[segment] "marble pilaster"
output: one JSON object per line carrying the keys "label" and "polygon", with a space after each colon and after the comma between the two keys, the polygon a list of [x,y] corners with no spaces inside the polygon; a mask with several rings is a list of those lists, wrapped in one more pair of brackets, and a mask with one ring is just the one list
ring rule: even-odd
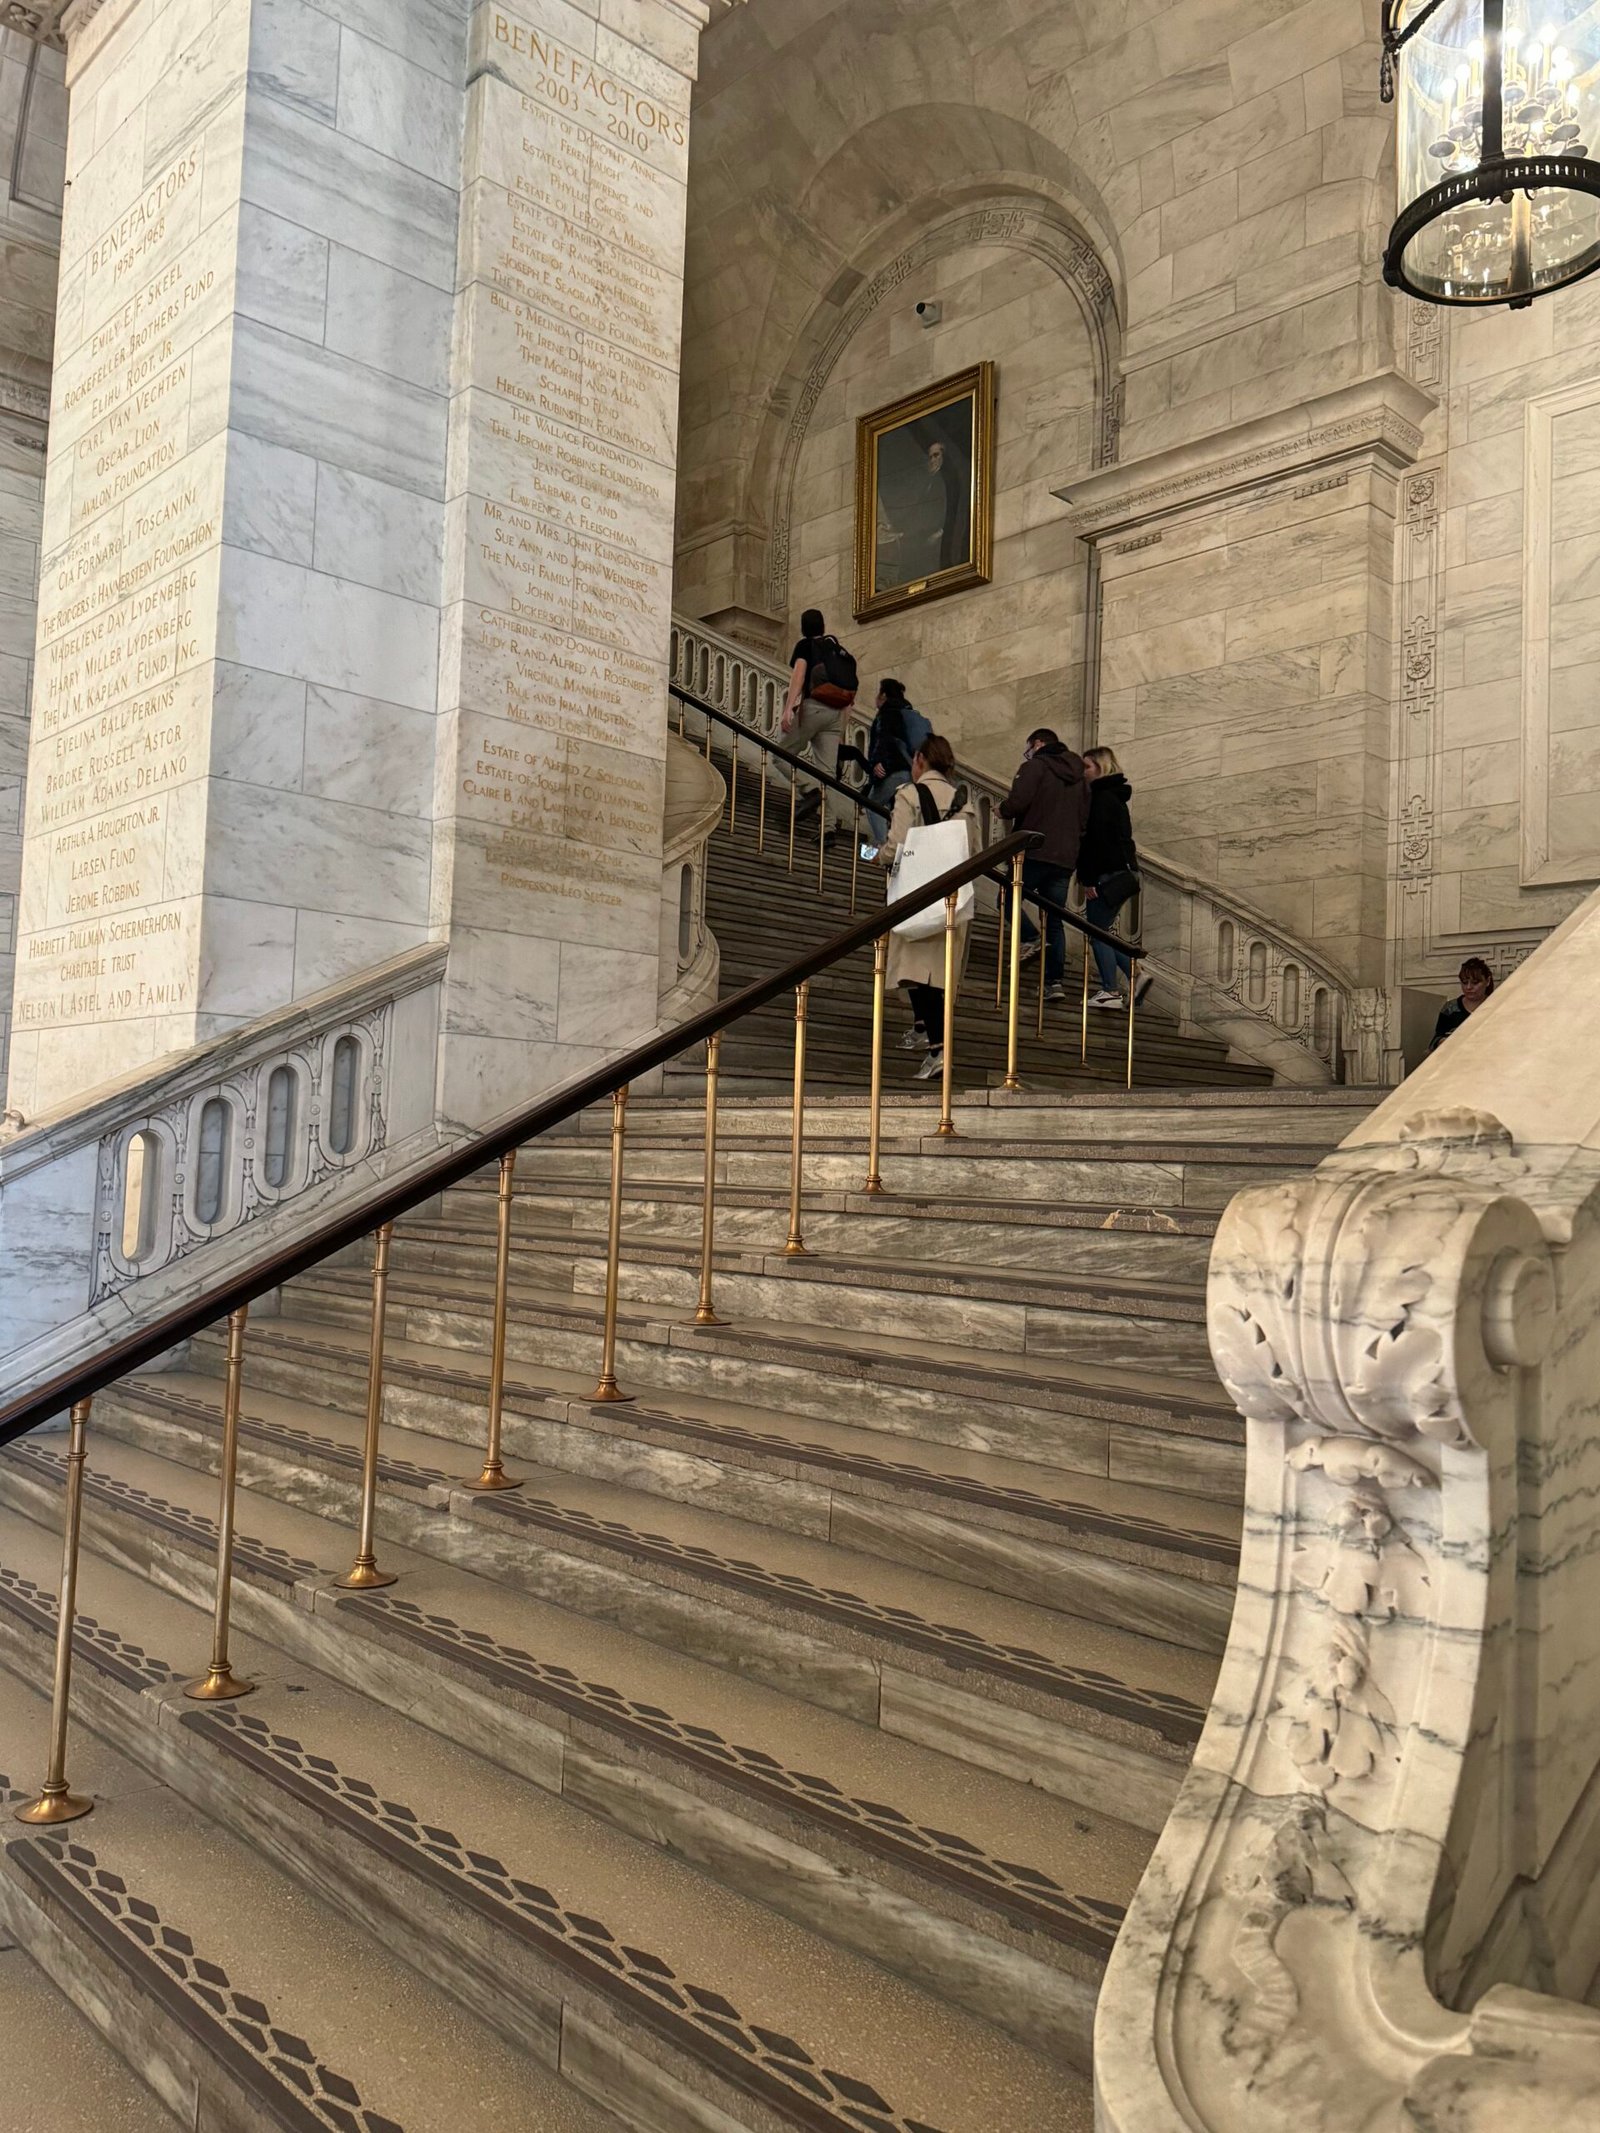
{"label": "marble pilaster", "polygon": [[527,1088],[530,1059],[564,1073],[655,1026],[666,738],[662,714],[669,635],[689,96],[704,8],[656,0],[629,9],[529,0],[521,7],[481,4],[473,16],[451,409],[433,889],[433,923],[451,939],[443,1102],[448,1115],[499,1107]]}

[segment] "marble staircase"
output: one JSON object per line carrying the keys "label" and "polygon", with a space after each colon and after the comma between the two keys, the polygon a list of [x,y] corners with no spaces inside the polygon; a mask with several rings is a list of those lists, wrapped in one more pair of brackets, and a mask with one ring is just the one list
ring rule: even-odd
{"label": "marble staircase", "polygon": [[[609,1145],[598,1115],[523,1151],[517,1167],[505,1433],[515,1494],[471,1494],[483,1439],[494,1228],[493,1180],[476,1178],[397,1228],[391,1276],[378,1530],[387,1590],[334,1590],[354,1551],[371,1282],[360,1250],[295,1281],[249,1323],[239,1483],[233,1667],[259,1687],[237,1704],[186,1703],[177,1683],[203,1668],[213,1584],[223,1345],[215,1335],[97,1399],[86,1503],[73,1772],[102,1807],[58,1835],[17,1833],[0,1865],[0,1923],[145,2077],[126,2123],[144,2133],[150,2091],[184,2123],[339,2129],[618,2128],[683,2133],[1088,2133],[1093,2007],[1120,1923],[1199,1737],[1228,1629],[1240,1532],[1243,1426],[1208,1363],[1200,1305],[1211,1231],[1236,1188],[1301,1175],[1363,1114],[1357,1092],[967,1090],[945,1142],[926,1091],[888,1099],[881,1196],[866,1196],[860,1094],[820,1095],[807,1132],[804,1259],[786,1258],[789,1110],[736,1082],[723,1103],[715,1286],[723,1326],[695,1331],[702,1135],[698,1103],[670,1095],[631,1106],[618,1371],[632,1403],[597,1406]],[[0,1456],[0,1731],[13,1790],[43,1739],[64,1464],[60,1439],[32,1439]],[[85,2034],[83,2079],[114,2078]]]}
{"label": "marble staircase", "polygon": [[[790,871],[788,788],[771,784],[763,837],[749,744],[742,744],[737,810],[712,837],[707,850],[706,917],[719,943],[724,997],[772,969],[775,962],[851,925],[852,836],[846,828],[830,828],[819,877],[818,831],[814,819],[797,830],[794,869]],[[1080,1060],[1082,942],[1068,940],[1067,1001],[1046,1004],[1044,1034],[1038,1035],[1038,966],[1025,969],[1019,1062],[1023,1080],[1030,1087],[1059,1090],[1122,1087],[1126,1077],[1126,1020],[1122,1014],[1097,1011],[1090,1015],[1088,1059]],[[814,1087],[844,1090],[862,1085],[871,1041],[871,954],[865,951],[814,981],[809,1012],[808,1073]],[[1137,1017],[1134,1078],[1136,1087],[1265,1087],[1272,1076],[1260,1065],[1236,1059],[1217,1041],[1179,1033],[1170,994],[1159,980]],[[986,899],[975,920],[957,1027],[957,1057],[963,1082],[1003,1081],[1007,1054],[1006,1017],[995,996],[999,944],[996,906]],[[793,1016],[781,1001],[757,1012],[723,1039],[724,1072],[747,1088],[788,1089],[792,1078]],[[920,1057],[897,1048],[910,1016],[891,992],[887,1020],[885,1087],[913,1086]],[[857,913],[881,907],[887,882],[884,869],[858,861],[854,869]],[[732,764],[715,736],[711,758],[727,781]]]}

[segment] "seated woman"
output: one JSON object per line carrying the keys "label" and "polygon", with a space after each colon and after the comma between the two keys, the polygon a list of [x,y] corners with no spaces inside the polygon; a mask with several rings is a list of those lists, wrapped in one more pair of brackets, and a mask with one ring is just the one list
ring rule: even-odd
{"label": "seated woman", "polygon": [[1487,964],[1480,958],[1472,957],[1463,962],[1458,973],[1461,990],[1459,997],[1441,1010],[1429,1048],[1430,1053],[1435,1050],[1477,1010],[1494,991],[1494,977]]}
{"label": "seated woman", "polygon": [[[902,1041],[906,1049],[926,1048],[927,1055],[918,1071],[918,1078],[931,1078],[943,1072],[945,937],[942,930],[918,939],[909,939],[890,933],[886,981],[907,991],[914,1025]],[[911,779],[896,792],[886,839],[879,853],[880,864],[890,865],[910,831],[925,820],[918,789],[927,791],[941,818],[968,822],[970,849],[977,851],[979,838],[977,818],[963,788],[956,788],[954,751],[943,737],[930,734],[912,760]],[[966,958],[971,922],[962,922],[956,929],[954,970],[958,989]]]}

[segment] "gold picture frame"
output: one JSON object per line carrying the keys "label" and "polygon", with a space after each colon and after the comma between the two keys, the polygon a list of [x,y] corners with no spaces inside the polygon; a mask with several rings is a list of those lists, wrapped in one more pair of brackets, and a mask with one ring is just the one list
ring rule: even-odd
{"label": "gold picture frame", "polygon": [[858,419],[854,618],[863,622],[993,581],[995,365],[988,360]]}

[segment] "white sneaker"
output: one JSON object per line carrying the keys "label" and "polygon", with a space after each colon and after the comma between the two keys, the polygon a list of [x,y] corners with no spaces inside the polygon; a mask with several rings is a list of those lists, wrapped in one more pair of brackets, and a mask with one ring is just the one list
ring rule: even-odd
{"label": "white sneaker", "polygon": [[903,1035],[900,1041],[901,1048],[908,1051],[927,1050],[930,1041],[920,1027],[914,1027]]}
{"label": "white sneaker", "polygon": [[1141,973],[1133,992],[1133,998],[1135,1005],[1142,1004],[1155,981],[1153,974],[1149,973]]}
{"label": "white sneaker", "polygon": [[1124,1002],[1120,994],[1108,991],[1102,988],[1093,994],[1088,1003],[1091,1008],[1103,1010],[1123,1010]]}
{"label": "white sneaker", "polygon": [[1036,958],[1041,950],[1041,942],[1036,939],[1032,941],[1025,941],[1020,948],[1019,961],[1023,963],[1027,963]]}
{"label": "white sneaker", "polygon": [[944,1061],[943,1049],[930,1049],[917,1071],[917,1079],[927,1079],[942,1076]]}

